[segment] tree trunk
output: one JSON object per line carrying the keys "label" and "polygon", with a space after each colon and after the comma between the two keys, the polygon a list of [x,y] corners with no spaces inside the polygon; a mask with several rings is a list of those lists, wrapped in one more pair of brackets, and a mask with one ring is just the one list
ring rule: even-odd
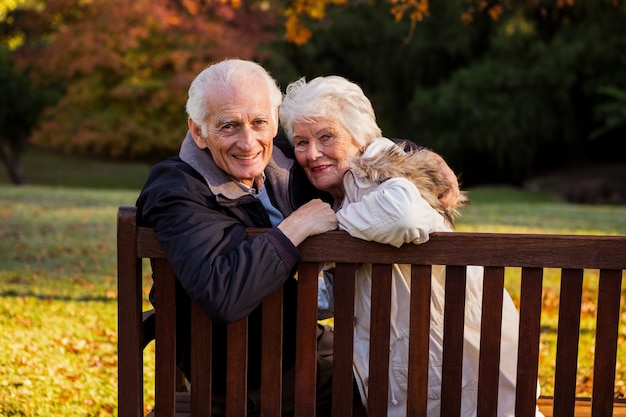
{"label": "tree trunk", "polygon": [[12,184],[17,185],[22,185],[25,183],[21,167],[20,160],[20,153],[14,147],[10,146],[8,150],[1,146],[0,147],[0,158],[7,171],[10,180]]}

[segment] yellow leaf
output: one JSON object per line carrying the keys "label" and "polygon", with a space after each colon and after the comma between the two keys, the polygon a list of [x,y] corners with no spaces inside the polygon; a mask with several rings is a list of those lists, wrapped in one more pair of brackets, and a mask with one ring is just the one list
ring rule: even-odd
{"label": "yellow leaf", "polygon": [[304,26],[296,16],[293,15],[288,17],[287,21],[285,22],[286,36],[287,40],[294,43],[298,45],[302,45],[306,43],[310,38],[312,34],[310,30]]}

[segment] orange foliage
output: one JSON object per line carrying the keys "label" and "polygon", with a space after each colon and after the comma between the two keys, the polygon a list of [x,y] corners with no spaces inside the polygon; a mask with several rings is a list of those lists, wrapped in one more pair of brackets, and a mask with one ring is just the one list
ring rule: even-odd
{"label": "orange foliage", "polygon": [[287,40],[296,44],[301,45],[307,42],[312,35],[311,30],[306,25],[303,20],[323,20],[326,16],[326,8],[329,6],[346,4],[348,0],[292,0],[287,6],[284,12],[286,19],[284,24],[286,33],[285,35]]}
{"label": "orange foliage", "polygon": [[392,5],[391,12],[395,20],[400,21],[407,12],[412,22],[423,20],[428,14],[429,4],[428,0],[388,0]]}
{"label": "orange foliage", "polygon": [[[14,31],[24,39],[24,44],[14,55],[17,62],[31,69],[37,83],[63,85],[66,89],[65,94],[55,107],[49,108],[31,138],[33,142],[62,150],[127,158],[146,157],[156,159],[175,152],[186,129],[185,101],[187,88],[195,75],[210,63],[228,57],[263,60],[258,46],[274,38],[280,23],[284,24],[286,39],[298,45],[306,43],[312,36],[311,23],[325,19],[329,8],[359,0],[159,0],[46,0],[40,10],[22,10],[15,16]],[[479,13],[497,21],[512,6],[513,0],[467,0],[467,9],[460,19],[470,24]],[[409,19],[414,30],[415,24],[429,16],[429,0],[387,0],[394,20]],[[523,0],[526,8],[539,15],[549,15],[558,10],[574,7],[575,0],[554,0],[535,2]],[[626,0],[611,0],[621,4]]]}
{"label": "orange foliage", "polygon": [[[325,18],[327,7],[347,4],[349,0],[291,0],[287,5],[284,12],[286,19],[284,24],[286,33],[286,39],[298,45],[302,45],[308,41],[313,34],[306,24],[306,20],[321,20]],[[429,13],[429,0],[387,0],[390,4],[390,12],[396,21],[400,21],[406,14],[412,23],[423,20]]]}
{"label": "orange foliage", "polygon": [[[36,81],[42,83],[61,83],[68,86],[64,96],[55,107],[48,109],[31,138],[32,142],[69,152],[90,153],[123,158],[133,158],[147,154],[151,158],[158,158],[176,151],[186,129],[186,116],[184,110],[187,89],[193,77],[211,62],[234,56],[246,59],[259,59],[256,46],[273,38],[277,22],[274,14],[240,2],[235,9],[230,3],[221,1],[189,0],[174,1],[129,0],[49,0],[41,12],[32,12],[22,23],[25,31],[39,43],[26,43],[15,55],[23,65],[35,68]],[[44,49],[39,47],[44,37],[50,40]],[[47,33],[34,33],[42,27],[46,27]]]}

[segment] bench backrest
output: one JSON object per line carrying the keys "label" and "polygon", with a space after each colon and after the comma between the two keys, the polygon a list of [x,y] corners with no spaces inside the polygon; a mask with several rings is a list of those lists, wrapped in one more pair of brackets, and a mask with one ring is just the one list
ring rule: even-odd
{"label": "bench backrest", "polygon": [[[501,310],[505,267],[521,267],[520,314],[516,416],[533,415],[536,403],[536,388],[539,359],[544,268],[561,268],[556,364],[554,379],[554,415],[574,415],[583,278],[583,270],[599,270],[596,335],[591,407],[593,416],[613,415],[617,346],[620,318],[621,284],[626,266],[626,236],[594,236],[452,233],[435,233],[426,244],[395,247],[355,239],[342,232],[331,232],[308,239],[299,246],[303,259],[298,268],[298,293],[295,407],[297,416],[315,416],[316,337],[318,266],[320,262],[335,262],[335,332],[333,386],[333,416],[352,416],[354,271],[358,263],[372,263],[372,309],[368,414],[379,417],[387,414],[391,283],[391,263],[412,264],[408,390],[409,388],[408,416],[426,415],[431,265],[446,265],[442,402],[442,416],[459,416],[460,405],[466,265],[485,266],[478,395],[479,415],[492,415],[497,406],[500,353]],[[151,229],[137,227],[135,207],[120,207],[118,214],[119,318],[119,416],[139,416],[143,413],[142,312],[142,258],[152,258],[159,283],[156,294],[156,415],[174,415],[176,397],[175,336],[175,277]],[[282,384],[281,351],[282,293],[280,289],[263,302],[263,324],[262,416],[280,416]],[[191,415],[208,415],[211,405],[210,356],[205,348],[211,345],[211,321],[194,305],[192,309],[192,367],[205,371],[192,373]],[[246,413],[247,321],[243,319],[228,326],[227,412],[235,417]],[[250,229],[251,237],[263,231]]]}

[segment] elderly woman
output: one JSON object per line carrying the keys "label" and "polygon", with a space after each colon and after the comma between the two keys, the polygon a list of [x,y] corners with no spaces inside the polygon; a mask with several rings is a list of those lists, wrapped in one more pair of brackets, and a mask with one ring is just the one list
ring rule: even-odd
{"label": "elderly woman", "polygon": [[[433,163],[432,152],[421,150],[404,151],[402,147],[382,137],[370,102],[357,85],[339,76],[318,77],[309,83],[301,79],[289,85],[280,110],[280,120],[287,136],[293,144],[296,157],[314,186],[332,195],[340,229],[360,238],[398,246],[410,242],[419,244],[428,240],[430,232],[451,231],[457,207],[467,201],[463,193],[458,193],[451,202],[440,199],[450,184],[437,163]],[[409,265],[395,265],[392,280],[394,298],[391,318],[389,416],[406,416],[410,279]],[[468,271],[467,281],[462,398],[462,416],[476,416],[482,285],[482,269],[476,268]],[[353,362],[355,376],[363,403],[367,406],[368,380],[371,265],[361,265],[357,270],[355,305],[354,353]],[[432,281],[428,416],[440,416],[440,406],[445,272],[442,267],[434,267]],[[514,399],[516,374],[518,313],[509,295],[504,292],[503,319],[508,324],[502,328],[502,342],[498,416],[514,415]]]}

